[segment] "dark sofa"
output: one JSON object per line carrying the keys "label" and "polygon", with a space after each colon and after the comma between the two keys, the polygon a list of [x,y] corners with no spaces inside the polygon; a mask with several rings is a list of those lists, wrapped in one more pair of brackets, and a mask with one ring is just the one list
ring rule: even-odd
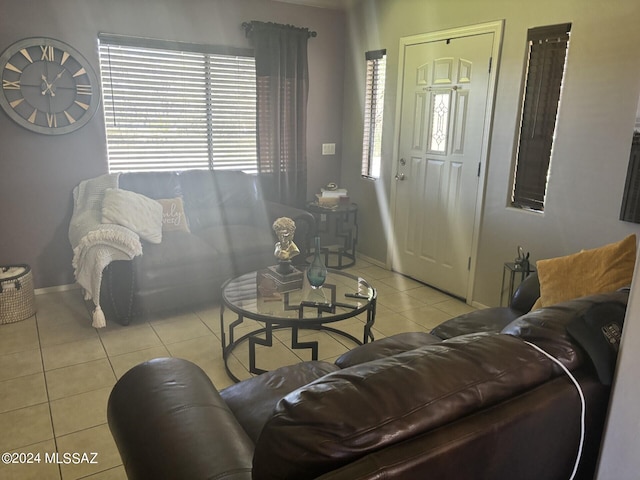
{"label": "dark sofa", "polygon": [[479,310],[475,310],[448,320],[435,327],[430,333],[443,340],[468,333],[476,333],[481,331],[492,332],[498,332],[514,320],[530,311],[540,296],[540,285],[537,273],[533,273],[528,276],[520,283],[506,307],[495,307]]}
{"label": "dark sofa", "polygon": [[[294,240],[303,253],[308,248],[315,229],[315,220],[311,214],[303,210],[263,200],[258,177],[235,171],[190,170],[179,172],[152,172],[124,173],[119,176],[119,188],[135,192],[156,200],[182,197],[190,232],[176,231],[163,232],[161,243],[155,244],[143,241],[143,254],[130,261],[114,261],[104,269],[100,294],[100,303],[107,319],[126,325],[137,315],[209,302],[219,297],[221,284],[231,277],[275,264],[274,245],[276,240],[272,228],[274,219],[284,216],[292,218],[297,226]],[[304,255],[300,255],[293,260],[304,261]]]}
{"label": "dark sofa", "polygon": [[[581,346],[567,333],[567,325],[597,309],[600,315],[623,316],[629,292],[593,295],[533,311],[507,323],[501,330],[454,336],[446,340],[426,333],[407,333],[385,338],[353,349],[334,362],[305,362],[283,368],[246,380],[218,392],[201,369],[189,362],[175,358],[153,360],[134,367],[117,381],[108,402],[108,421],[130,479],[361,479],[423,479],[562,480],[570,478],[575,467],[577,479],[593,478],[611,388],[601,383]],[[536,344],[573,373],[586,402],[584,432],[581,427],[581,402],[575,385],[558,365],[528,343]],[[493,322],[495,310],[488,309],[474,316],[479,330]]]}

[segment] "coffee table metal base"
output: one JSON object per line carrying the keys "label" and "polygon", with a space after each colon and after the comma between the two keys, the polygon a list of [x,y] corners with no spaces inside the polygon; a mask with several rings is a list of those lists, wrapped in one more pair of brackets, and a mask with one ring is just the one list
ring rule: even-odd
{"label": "coffee table metal base", "polygon": [[357,345],[361,345],[375,340],[371,330],[375,317],[375,302],[367,312],[367,320],[364,325],[364,332],[362,341],[348,333],[321,323],[322,318],[318,318],[318,323],[306,322],[305,327],[293,326],[288,322],[284,325],[276,320],[263,322],[266,326],[247,333],[235,340],[234,329],[244,322],[244,316],[239,313],[237,319],[229,324],[228,343],[226,341],[227,334],[224,327],[224,305],[221,306],[220,316],[224,365],[228,375],[235,383],[242,381],[229,369],[228,360],[235,349],[244,342],[248,340],[249,368],[249,373],[257,375],[267,372],[256,365],[256,346],[273,347],[273,332],[277,330],[291,329],[292,333],[291,340],[291,350],[311,350],[311,357],[314,361],[318,360],[319,345],[317,341],[299,341],[299,330],[325,331],[336,334],[351,341]]}

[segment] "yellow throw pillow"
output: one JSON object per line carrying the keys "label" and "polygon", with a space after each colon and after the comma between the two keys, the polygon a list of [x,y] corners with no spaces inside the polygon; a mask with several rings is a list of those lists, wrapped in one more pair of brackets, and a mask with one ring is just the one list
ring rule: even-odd
{"label": "yellow throw pillow", "polygon": [[571,255],[538,261],[537,266],[541,292],[540,301],[543,307],[593,294],[611,292],[631,284],[636,258],[636,237],[634,233],[621,241],[590,250],[585,250]]}
{"label": "yellow throw pillow", "polygon": [[162,205],[163,212],[162,219],[162,232],[175,231],[179,231],[190,232],[186,217],[185,215],[183,201],[181,197],[175,197],[177,198],[163,199],[156,200]]}

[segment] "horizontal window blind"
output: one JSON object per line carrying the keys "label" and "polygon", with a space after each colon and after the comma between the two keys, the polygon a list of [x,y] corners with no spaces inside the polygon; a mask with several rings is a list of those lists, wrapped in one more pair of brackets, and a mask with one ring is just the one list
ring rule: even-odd
{"label": "horizontal window blind", "polygon": [[381,145],[386,65],[386,50],[366,51],[366,71],[363,149],[361,176],[371,178],[379,178],[381,167]]}
{"label": "horizontal window blind", "polygon": [[202,46],[195,46],[192,51],[182,48],[161,48],[157,46],[125,44],[121,41],[113,42],[101,37],[99,49],[109,166],[111,172],[178,170],[197,168],[233,169],[253,173],[257,172],[256,127],[255,63],[254,57],[203,52]]}

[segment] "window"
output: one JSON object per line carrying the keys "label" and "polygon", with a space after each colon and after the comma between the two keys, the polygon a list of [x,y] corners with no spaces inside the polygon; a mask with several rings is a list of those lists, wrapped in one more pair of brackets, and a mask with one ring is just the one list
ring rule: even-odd
{"label": "window", "polygon": [[250,51],[237,49],[222,49],[208,46],[132,38],[101,34],[99,38],[99,51],[109,168],[109,172],[122,172],[160,170],[181,170],[199,168],[233,169],[253,173],[257,171],[256,134],[256,105],[255,62]]}
{"label": "window", "polygon": [[556,121],[567,54],[571,24],[558,25],[528,29],[528,59],[520,127],[516,166],[512,196],[512,206],[543,211],[556,125]]}
{"label": "window", "polygon": [[366,83],[365,100],[363,145],[362,168],[361,173],[364,178],[379,178],[381,170],[381,146],[386,65],[386,50],[366,52]]}

